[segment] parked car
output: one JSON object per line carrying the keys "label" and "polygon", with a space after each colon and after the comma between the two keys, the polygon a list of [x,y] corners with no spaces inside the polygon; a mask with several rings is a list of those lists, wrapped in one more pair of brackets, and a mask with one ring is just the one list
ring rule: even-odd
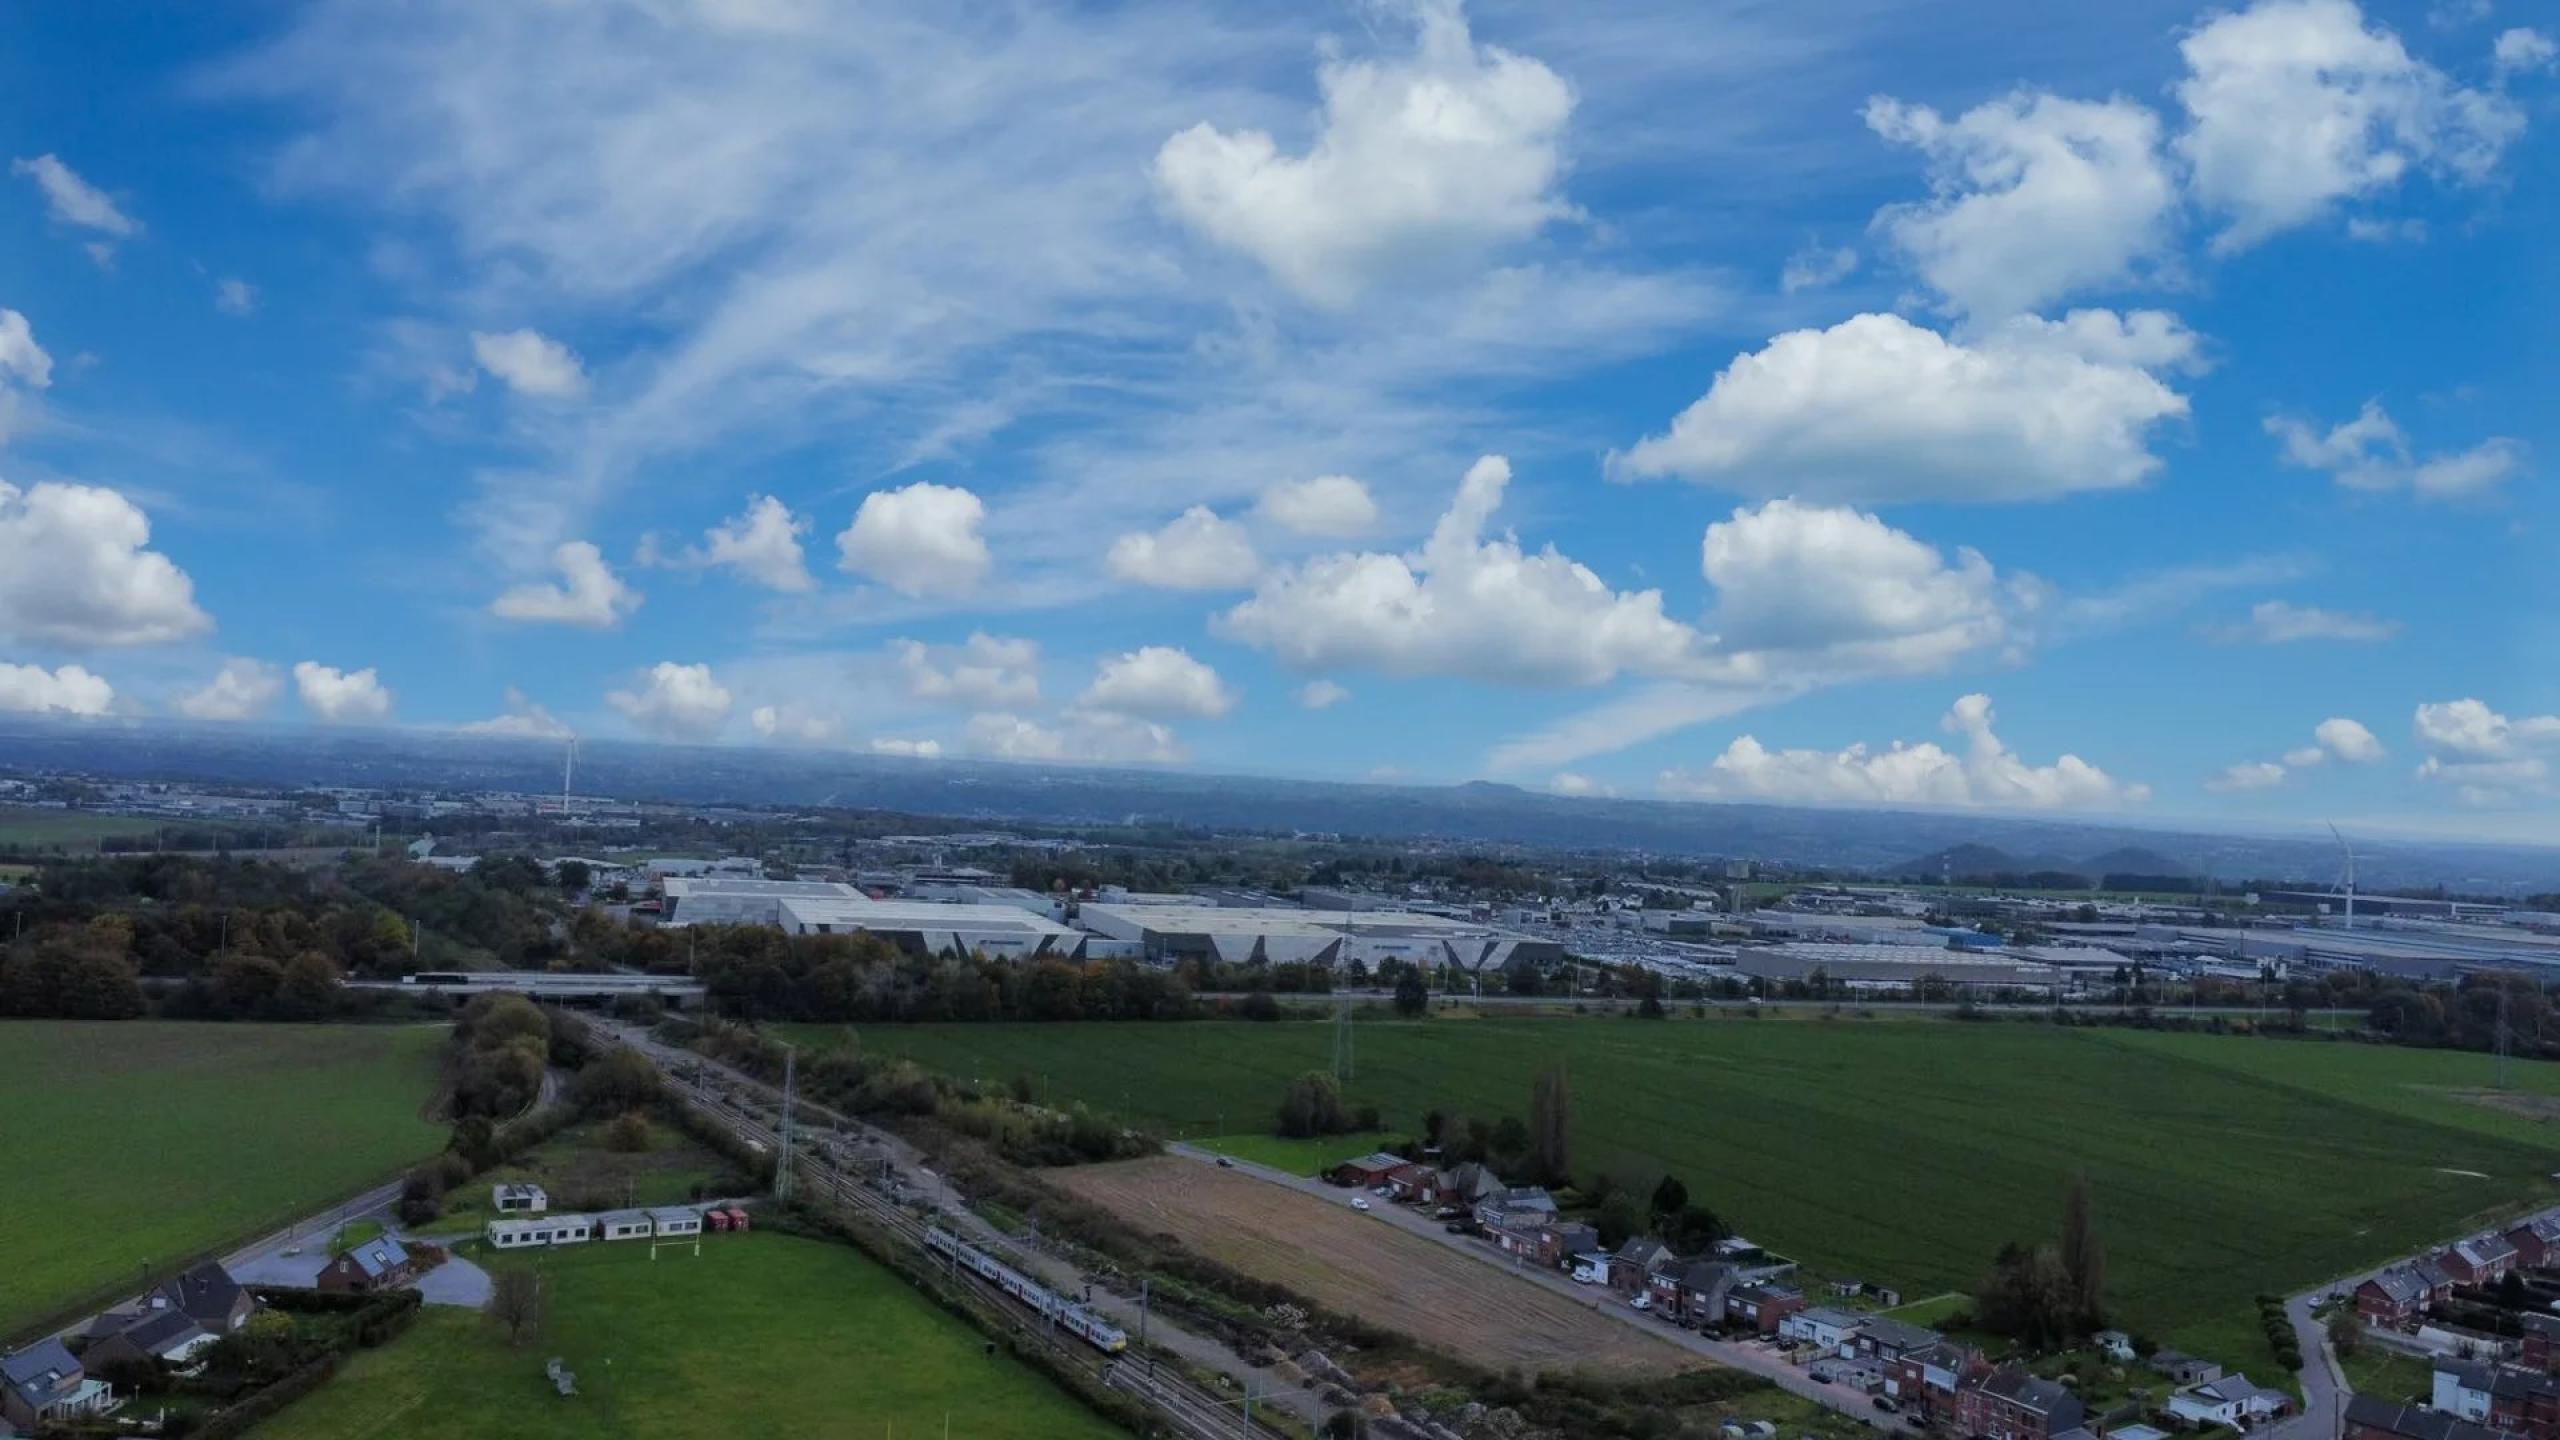
{"label": "parked car", "polygon": [[1444,1231],[1449,1234],[1456,1235],[1466,1235],[1474,1233],[1473,1225],[1463,1220],[1447,1222],[1444,1226]]}
{"label": "parked car", "polygon": [[1652,1310],[1653,1303],[1650,1293],[1639,1293],[1631,1299],[1630,1304],[1632,1308],[1640,1312]]}
{"label": "parked car", "polygon": [[1221,1155],[1216,1158],[1215,1163],[1219,1168],[1233,1168],[1235,1162],[1229,1157]]}
{"label": "parked car", "polygon": [[1890,1414],[1898,1411],[1899,1407],[1893,1398],[1887,1395],[1879,1394],[1873,1397],[1872,1403],[1877,1410]]}
{"label": "parked car", "polygon": [[1369,1211],[1372,1207],[1366,1197],[1354,1195],[1351,1199],[1350,1204],[1353,1209],[1364,1212]]}
{"label": "parked car", "polygon": [[1461,1207],[1444,1205],[1437,1208],[1433,1211],[1433,1218],[1445,1221],[1462,1216],[1465,1212]]}

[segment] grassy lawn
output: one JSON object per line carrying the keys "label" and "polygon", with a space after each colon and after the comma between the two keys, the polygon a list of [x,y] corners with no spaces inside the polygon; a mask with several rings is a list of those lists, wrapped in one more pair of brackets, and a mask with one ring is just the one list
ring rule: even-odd
{"label": "grassy lawn", "polygon": [[2359,1394],[2370,1394],[2392,1402],[2428,1403],[2432,1397],[2432,1362],[2367,1341],[2359,1346],[2354,1353],[2340,1356],[2340,1364],[2349,1385]]}
{"label": "grassy lawn", "polygon": [[[1574,1100],[1576,1169],[1609,1171],[1647,1187],[1667,1169],[1741,1231],[1827,1275],[1852,1274],[1917,1295],[1970,1290],[2003,1240],[2052,1238],[2069,1176],[2089,1175],[2107,1248],[2114,1319],[2172,1344],[2273,1376],[2250,1298],[2259,1291],[2290,1292],[2458,1232],[2475,1219],[2553,1197],[2555,1125],[2534,1111],[2560,1093],[2560,1067],[2515,1062],[2516,1099],[2483,1103],[2495,1066],[2488,1057],[2357,1045],[1948,1021],[1795,1022],[1487,1019],[1364,1023],[1347,1103],[1379,1105],[1391,1127],[1413,1127],[1430,1107],[1486,1119],[1525,1114],[1531,1073],[1549,1062],[1567,1065]],[[1059,1099],[1080,1097],[1172,1132],[1232,1135],[1275,1106],[1288,1077],[1330,1064],[1332,1030],[1320,1024],[1238,1023],[869,1027],[859,1043],[961,1075],[1035,1074]],[[807,1038],[843,1044],[835,1027]]]}
{"label": "grassy lawn", "polygon": [[435,1084],[434,1054],[444,1035],[440,1027],[348,1027],[195,1023],[0,1021],[0,1096],[9,1097],[0,1128],[0,1297],[0,1333],[12,1332],[98,1290],[319,1207],[438,1149],[444,1133],[420,1117]]}
{"label": "grassy lawn", "polygon": [[[849,1248],[760,1232],[706,1238],[699,1259],[673,1252],[651,1261],[644,1245],[593,1245],[540,1257],[510,1256],[503,1263],[535,1266],[549,1281],[549,1312],[542,1336],[512,1350],[473,1313],[430,1308],[406,1336],[355,1359],[326,1386],[259,1428],[261,1440],[480,1440],[680,1437],[861,1436],[993,1436],[1078,1440],[1120,1433],[1009,1357],[984,1355],[979,1335]],[[577,1396],[559,1397],[544,1377],[544,1361],[556,1355],[576,1374]]]}
{"label": "grassy lawn", "polygon": [[489,1188],[501,1182],[531,1182],[544,1186],[554,1211],[587,1211],[674,1204],[699,1198],[729,1169],[719,1157],[667,1126],[651,1121],[647,1148],[636,1152],[616,1151],[604,1143],[604,1123],[581,1124],[567,1129],[518,1162],[492,1170],[448,1195],[444,1216],[428,1229],[437,1235],[478,1230],[491,1217]]}
{"label": "grassy lawn", "polygon": [[1972,1306],[1971,1296],[1960,1292],[1947,1292],[1880,1312],[1888,1317],[1911,1324],[1935,1328],[1952,1316],[1969,1312]]}

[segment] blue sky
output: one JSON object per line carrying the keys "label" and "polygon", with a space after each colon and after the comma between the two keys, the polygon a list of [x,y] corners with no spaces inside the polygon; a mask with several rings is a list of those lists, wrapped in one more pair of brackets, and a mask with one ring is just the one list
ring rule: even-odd
{"label": "blue sky", "polygon": [[570,5],[314,3],[156,11],[19,6],[0,19],[0,560],[0,706],[239,723],[457,727],[1434,781],[1482,777],[1573,793],[2052,811],[2548,837],[2560,800],[2560,586],[2552,560],[2555,32],[2519,2],[1963,5],[838,6],[815,0]]}

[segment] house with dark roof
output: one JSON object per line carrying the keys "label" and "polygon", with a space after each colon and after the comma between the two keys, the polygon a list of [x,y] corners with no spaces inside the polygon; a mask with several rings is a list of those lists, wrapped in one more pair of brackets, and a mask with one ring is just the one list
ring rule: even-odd
{"label": "house with dark roof", "polygon": [[2556,1354],[2560,1356],[2560,1315],[2525,1310],[2515,1316],[2522,1331],[2519,1357],[2528,1367],[2549,1371]]}
{"label": "house with dark roof", "polygon": [[2217,1363],[2187,1354],[2181,1351],[2164,1347],[2155,1351],[2148,1363],[2152,1369],[2168,1377],[2175,1385],[2184,1386],[2205,1382],[2219,1377],[2223,1371]]}
{"label": "house with dark roof", "polygon": [[239,1284],[217,1260],[203,1260],[152,1292],[183,1313],[203,1329],[218,1336],[239,1330],[255,1310],[256,1302],[245,1287]]}
{"label": "house with dark roof", "polygon": [[2429,1289],[2414,1267],[2403,1265],[2380,1272],[2359,1284],[2353,1292],[2357,1314],[2366,1324],[2399,1326],[2413,1321],[2429,1307],[2431,1300]]}
{"label": "house with dark roof", "polygon": [[2477,1286],[2493,1285],[2517,1266],[2518,1249],[2502,1235],[2491,1233],[2472,1237],[2457,1242],[2435,1257],[2437,1263],[2459,1284]]}
{"label": "house with dark roof", "polygon": [[416,1273],[416,1262],[397,1239],[386,1235],[362,1243],[333,1258],[318,1274],[315,1283],[320,1290],[344,1293],[369,1293],[406,1284]]}
{"label": "house with dark roof", "polygon": [[1408,1163],[1403,1157],[1384,1152],[1374,1152],[1369,1155],[1337,1163],[1326,1172],[1326,1178],[1340,1185],[1367,1188],[1383,1183],[1387,1176]]}
{"label": "house with dark roof", "polygon": [[2423,1406],[2396,1404],[2368,1393],[2354,1395],[2349,1401],[2344,1418],[2341,1440],[2508,1440],[2507,1436],[2487,1426]]}
{"label": "house with dark roof", "polygon": [[1962,1432],[1979,1440],[2056,1440],[2065,1432],[2081,1426],[2085,1417],[2081,1401],[2058,1382],[2039,1378],[2019,1365],[2003,1366],[1957,1393],[1956,1424]]}
{"label": "house with dark roof", "polygon": [[0,1358],[0,1419],[17,1428],[30,1431],[84,1417],[106,1414],[119,1404],[111,1385],[87,1375],[79,1359],[73,1356],[59,1339],[48,1339]]}
{"label": "house with dark roof", "polygon": [[1867,1317],[1860,1325],[1854,1343],[1854,1351],[1859,1358],[1887,1366],[1907,1351],[1926,1348],[1940,1342],[1944,1338],[1933,1330],[1878,1315]]}
{"label": "house with dark roof", "polygon": [[2517,1264],[2524,1268],[2533,1269],[2560,1264],[2560,1235],[2560,1212],[2546,1212],[2529,1218],[2504,1231],[2504,1238],[2517,1250]]}
{"label": "house with dark roof", "polygon": [[1472,1209],[1486,1200],[1501,1193],[1507,1188],[1500,1178],[1481,1162],[1467,1161],[1442,1171],[1438,1177],[1436,1198],[1439,1203],[1463,1206]]}
{"label": "house with dark roof", "polygon": [[1807,1302],[1800,1291],[1771,1281],[1738,1285],[1726,1299],[1726,1321],[1765,1336],[1776,1336],[1787,1317],[1805,1310]]}
{"label": "house with dark roof", "polygon": [[219,1339],[180,1311],[165,1308],[156,1310],[129,1310],[104,1313],[85,1332],[87,1343],[80,1357],[85,1367],[106,1371],[118,1364],[158,1361],[180,1369]]}
{"label": "house with dark roof", "polygon": [[1609,1279],[1612,1288],[1629,1295],[1643,1292],[1649,1276],[1656,1268],[1675,1260],[1674,1252],[1660,1240],[1650,1236],[1634,1236],[1625,1241],[1611,1257]]}
{"label": "house with dark roof", "polygon": [[1953,1420],[1959,1394],[1988,1375],[1989,1367],[1979,1351],[1943,1340],[1935,1345],[1905,1352],[1887,1368],[1887,1392],[1895,1396],[1908,1414],[1914,1414],[1924,1425]]}
{"label": "house with dark roof", "polygon": [[2431,1400],[2437,1410],[2533,1440],[2553,1440],[2560,1435],[2560,1378],[2513,1366],[2439,1359],[2434,1372]]}

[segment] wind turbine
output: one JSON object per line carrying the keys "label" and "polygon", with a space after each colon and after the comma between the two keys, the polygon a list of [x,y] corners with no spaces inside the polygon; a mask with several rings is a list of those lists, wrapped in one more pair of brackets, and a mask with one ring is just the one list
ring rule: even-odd
{"label": "wind turbine", "polygon": [[2328,827],[2342,850],[2344,858],[2342,881],[2345,899],[2344,928],[2352,929],[2354,925],[2356,884],[2356,857],[2352,847],[2332,822]]}

